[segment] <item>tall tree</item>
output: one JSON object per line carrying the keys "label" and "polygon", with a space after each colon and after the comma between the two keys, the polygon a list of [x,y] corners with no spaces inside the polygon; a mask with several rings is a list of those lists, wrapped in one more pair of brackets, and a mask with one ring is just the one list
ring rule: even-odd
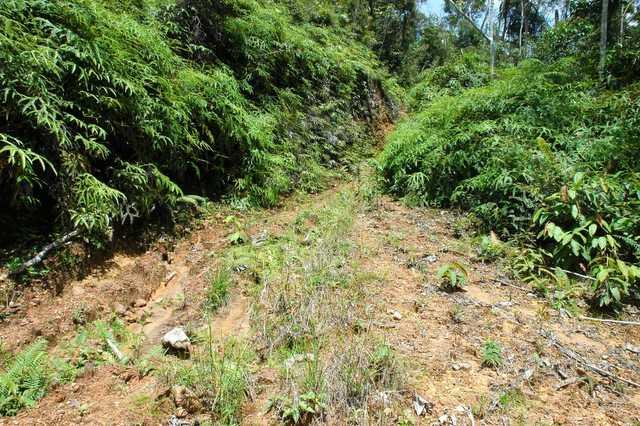
{"label": "tall tree", "polygon": [[607,44],[608,20],[609,19],[608,12],[609,0],[602,0],[602,5],[600,27],[601,36],[600,39],[600,53],[599,70],[600,78],[604,80],[606,64]]}
{"label": "tall tree", "polygon": [[520,16],[520,25],[518,42],[519,48],[519,54],[521,58],[522,56],[522,38],[524,25],[525,15],[525,11],[524,6],[525,2],[526,1],[522,0],[520,2],[521,15]]}

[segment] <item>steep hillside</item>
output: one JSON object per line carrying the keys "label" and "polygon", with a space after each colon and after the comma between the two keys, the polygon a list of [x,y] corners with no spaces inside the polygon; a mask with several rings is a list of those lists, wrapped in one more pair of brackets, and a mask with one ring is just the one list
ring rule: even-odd
{"label": "steep hillside", "polygon": [[337,25],[294,20],[286,6],[267,1],[226,1],[188,0],[176,2],[70,0],[66,1],[10,0],[0,4],[0,86],[2,93],[0,136],[0,224],[4,229],[1,244],[11,246],[31,233],[67,232],[76,229],[99,245],[123,226],[203,201],[194,194],[212,197],[230,196],[238,206],[277,204],[280,195],[297,188],[314,191],[322,186],[323,178],[348,162],[351,155],[367,149],[375,124],[389,119],[397,109],[383,73],[370,51]]}
{"label": "steep hillside", "polygon": [[638,83],[616,91],[602,90],[598,82],[584,72],[576,58],[568,58],[549,64],[534,59],[500,70],[496,80],[489,81],[486,66],[478,65],[479,57],[465,55],[455,63],[429,70],[422,81],[412,89],[410,103],[416,110],[390,135],[381,159],[381,172],[388,189],[413,204],[452,207],[469,210],[484,232],[494,231],[505,237],[519,237],[522,256],[516,262],[524,277],[544,288],[546,280],[555,268],[583,275],[594,284],[591,293],[597,306],[614,308],[637,299],[640,279],[640,191],[640,170],[634,158],[639,148]]}

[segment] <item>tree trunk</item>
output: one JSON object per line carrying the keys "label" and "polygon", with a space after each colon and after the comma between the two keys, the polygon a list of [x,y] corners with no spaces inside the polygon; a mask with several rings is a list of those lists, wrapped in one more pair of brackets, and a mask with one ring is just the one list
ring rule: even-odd
{"label": "tree trunk", "polygon": [[524,24],[525,13],[524,10],[524,0],[521,0],[521,8],[520,24],[519,33],[519,53],[521,59],[522,57],[522,40]]}
{"label": "tree trunk", "polygon": [[484,15],[482,23],[480,27],[480,31],[483,33],[484,33],[484,29],[487,18],[489,11],[487,10]]}
{"label": "tree trunk", "polygon": [[496,22],[495,16],[494,5],[493,0],[488,0],[490,3],[489,15],[490,37],[490,61],[491,77],[495,76],[496,49]]}
{"label": "tree trunk", "polygon": [[477,30],[487,41],[491,43],[491,38],[488,37],[477,25],[470,17],[463,12],[460,8],[453,0],[449,0],[449,4],[451,4],[454,8],[457,14],[462,17],[473,26],[473,28]]}
{"label": "tree trunk", "polygon": [[504,8],[504,16],[502,32],[501,40],[503,40],[504,42],[507,33],[508,23],[509,12],[508,8],[510,8],[511,4],[506,2],[507,1],[503,1],[502,7]]}
{"label": "tree trunk", "polygon": [[604,80],[605,76],[607,45],[608,19],[608,6],[609,0],[602,0],[601,23],[600,53],[599,70],[600,79]]}
{"label": "tree trunk", "polygon": [[627,6],[621,0],[620,5],[620,19],[619,34],[621,42],[624,34],[624,25],[625,17],[627,9]]}

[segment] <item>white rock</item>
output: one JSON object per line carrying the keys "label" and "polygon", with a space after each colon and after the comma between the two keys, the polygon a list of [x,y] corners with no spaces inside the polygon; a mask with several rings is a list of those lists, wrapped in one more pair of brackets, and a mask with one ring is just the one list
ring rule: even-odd
{"label": "white rock", "polygon": [[624,349],[628,351],[636,354],[640,354],[640,346],[634,346],[629,343],[625,343],[624,348]]}
{"label": "white rock", "polygon": [[179,350],[190,350],[191,344],[190,340],[182,327],[175,327],[164,335],[162,338],[162,343],[164,346]]}
{"label": "white rock", "polygon": [[471,368],[471,365],[463,362],[464,363],[453,363],[452,366],[451,366],[453,370],[457,371],[462,370],[467,370]]}
{"label": "white rock", "polygon": [[418,394],[415,394],[413,404],[413,406],[417,416],[423,416],[433,408],[433,404],[426,400]]}
{"label": "white rock", "polygon": [[291,369],[296,363],[306,361],[314,361],[315,357],[313,353],[308,353],[304,354],[295,354],[293,355],[284,362],[284,364],[287,369]]}
{"label": "white rock", "polygon": [[535,369],[534,368],[530,368],[526,370],[525,371],[523,374],[523,378],[524,380],[528,380],[531,379],[535,371]]}

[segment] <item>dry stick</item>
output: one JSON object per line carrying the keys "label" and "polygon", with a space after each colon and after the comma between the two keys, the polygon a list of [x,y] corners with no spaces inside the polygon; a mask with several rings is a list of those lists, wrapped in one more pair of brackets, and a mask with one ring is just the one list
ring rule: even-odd
{"label": "dry stick", "polygon": [[117,345],[109,338],[105,338],[106,342],[113,354],[115,355],[119,362],[123,363],[123,364],[127,362],[127,359],[118,348]]}
{"label": "dry stick", "polygon": [[640,322],[634,321],[615,320],[609,319],[603,319],[585,316],[581,316],[580,319],[593,321],[609,323],[613,323],[617,324],[628,325],[640,326]]}
{"label": "dry stick", "polygon": [[169,283],[177,274],[175,271],[170,272],[165,280],[165,285]]}
{"label": "dry stick", "polygon": [[593,277],[581,274],[563,269],[561,268],[556,267],[552,269],[555,269],[561,271],[567,274],[573,275],[587,280],[595,281],[597,280]]}
{"label": "dry stick", "polygon": [[493,279],[491,280],[502,285],[512,287],[521,291],[529,293],[528,292],[531,290],[518,286],[514,285],[499,279]]}
{"label": "dry stick", "polygon": [[64,244],[71,239],[79,235],[79,230],[75,230],[67,234],[66,234],[53,242],[44,247],[39,253],[31,259],[27,261],[15,270],[8,273],[3,276],[0,276],[0,281],[5,279],[11,275],[17,275],[21,273],[30,267],[35,265],[43,261],[46,255],[52,250]]}
{"label": "dry stick", "polygon": [[[551,341],[552,345],[556,347],[562,354],[571,359],[593,371],[603,376],[628,384],[635,387],[640,388],[640,384],[624,378],[618,376],[605,370],[598,367],[588,362],[580,355],[574,351],[565,347],[559,343],[553,338],[548,336],[544,336]],[[543,332],[543,336],[545,335]]]}
{"label": "dry stick", "polygon": [[480,33],[487,42],[491,43],[491,39],[479,28],[473,19],[472,19],[466,14],[464,12],[455,2],[455,0],[450,0],[449,3],[450,4],[454,7],[455,11],[458,15],[463,17],[469,24],[471,24],[474,29]]}

